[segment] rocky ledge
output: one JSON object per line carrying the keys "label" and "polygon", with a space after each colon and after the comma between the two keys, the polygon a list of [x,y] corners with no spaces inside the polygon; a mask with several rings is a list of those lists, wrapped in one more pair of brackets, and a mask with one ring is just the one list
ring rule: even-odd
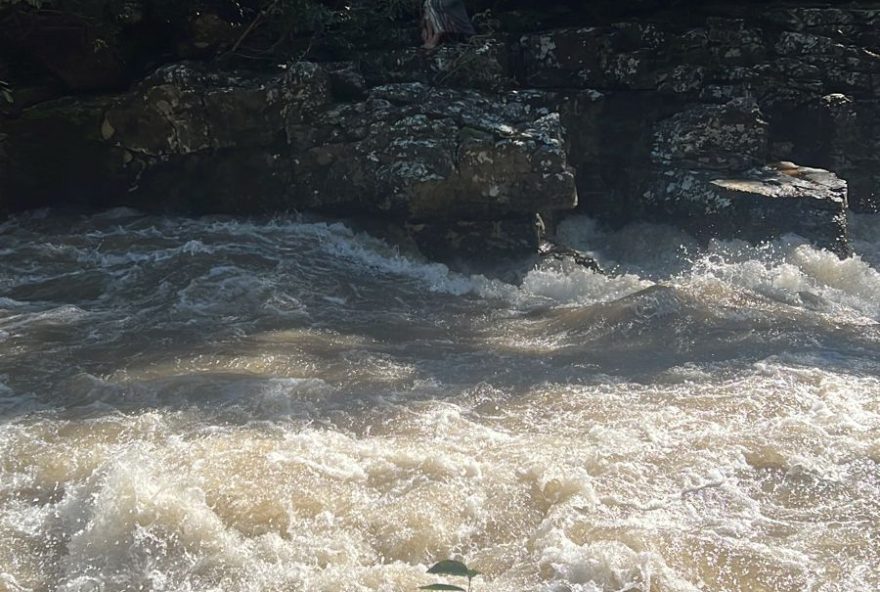
{"label": "rocky ledge", "polygon": [[[114,204],[122,195],[126,205],[171,211],[241,214],[303,209],[346,217],[381,217],[411,231],[412,239],[432,254],[451,248],[477,254],[488,246],[494,252],[537,250],[539,238],[538,211],[570,210],[577,205],[574,171],[567,163],[559,114],[541,105],[553,102],[543,92],[488,95],[473,91],[433,87],[418,83],[387,84],[367,89],[354,78],[364,95],[358,101],[338,102],[333,89],[339,73],[313,63],[299,61],[278,75],[258,77],[214,70],[195,63],[164,67],[124,95],[86,101],[68,99],[28,110],[9,126],[8,149],[20,174],[12,177],[12,194],[49,203],[62,195],[65,203]],[[54,137],[49,154],[46,137]]]}
{"label": "rocky ledge", "polygon": [[546,23],[512,11],[495,16],[492,34],[431,52],[412,48],[405,29],[381,33],[382,45],[363,39],[340,50],[258,69],[191,61],[162,66],[127,90],[62,96],[7,113],[0,129],[0,208],[10,211],[51,204],[126,205],[162,211],[244,214],[285,210],[306,210],[382,223],[400,240],[413,240],[426,254],[443,259],[537,251],[541,238],[564,213],[577,209],[613,225],[645,219],[679,224],[701,237],[737,237],[756,242],[792,231],[842,255],[847,254],[846,211],[876,211],[880,156],[880,8],[719,3],[696,10],[655,9],[608,20],[558,2],[568,26],[536,31]]}

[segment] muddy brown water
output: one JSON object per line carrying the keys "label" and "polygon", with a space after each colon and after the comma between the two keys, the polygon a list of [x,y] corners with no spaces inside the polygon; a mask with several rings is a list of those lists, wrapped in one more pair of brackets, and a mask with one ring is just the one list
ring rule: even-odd
{"label": "muddy brown water", "polygon": [[593,252],[611,273],[606,277],[566,264],[530,273],[519,287],[404,257],[382,242],[337,225],[284,219],[261,221],[153,217],[122,209],[88,216],[39,211],[0,224],[0,591],[176,591],[411,590],[433,581],[424,571],[435,560],[456,556],[482,572],[474,590],[842,592],[880,588],[880,218],[854,218],[855,257],[842,261],[791,236],[760,247],[721,241],[702,248],[684,234],[655,225],[604,233],[588,219],[567,221],[560,232],[569,244]]}

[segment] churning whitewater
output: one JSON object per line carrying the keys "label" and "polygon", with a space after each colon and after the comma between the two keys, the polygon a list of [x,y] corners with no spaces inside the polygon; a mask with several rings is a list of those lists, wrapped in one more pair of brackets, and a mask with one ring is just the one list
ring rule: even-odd
{"label": "churning whitewater", "polygon": [[791,236],[758,248],[730,241],[701,245],[673,229],[645,225],[604,233],[588,219],[570,220],[559,230],[564,242],[597,256],[607,276],[564,262],[534,270],[517,286],[401,256],[385,243],[339,225],[288,219],[257,221],[157,217],[116,209],[92,217],[39,211],[0,224],[0,591],[406,591],[436,581],[424,573],[434,560],[459,557],[481,572],[473,591],[848,592],[880,588],[880,218],[853,219],[854,257],[842,261]]}

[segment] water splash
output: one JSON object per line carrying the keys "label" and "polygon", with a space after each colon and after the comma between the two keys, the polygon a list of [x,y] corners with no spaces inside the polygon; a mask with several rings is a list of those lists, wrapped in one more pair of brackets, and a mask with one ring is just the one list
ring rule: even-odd
{"label": "water splash", "polygon": [[560,231],[569,243],[597,257],[610,275],[573,268],[533,270],[516,286],[402,256],[386,243],[337,225],[282,218],[262,221],[163,218],[118,209],[92,217],[63,217],[45,210],[0,224],[0,587],[12,590],[402,590],[430,583],[424,569],[440,557],[460,556],[485,574],[485,587],[495,590],[798,591],[844,592],[879,588],[876,514],[880,508],[880,321],[879,222],[870,216],[854,218],[856,256],[842,261],[791,236],[757,247],[731,241],[702,246],[674,229],[645,225],[608,233],[587,219],[568,221]]}

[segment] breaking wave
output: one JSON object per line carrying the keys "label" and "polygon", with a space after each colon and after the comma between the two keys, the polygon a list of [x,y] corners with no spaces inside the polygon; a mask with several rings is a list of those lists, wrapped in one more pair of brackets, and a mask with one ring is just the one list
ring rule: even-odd
{"label": "breaking wave", "polygon": [[430,583],[426,566],[447,556],[464,559],[483,574],[474,589],[568,591],[845,591],[880,589],[877,514],[880,504],[880,219],[860,215],[851,220],[856,255],[843,261],[791,235],[758,247],[730,240],[701,245],[679,230],[648,224],[607,232],[585,217],[567,220],[558,231],[564,242],[595,257],[608,274],[597,273],[570,263],[534,268],[516,285],[403,255],[385,242],[340,225],[289,218],[259,220],[157,218],[121,208],[89,217],[37,211],[0,225],[0,589],[29,591],[218,590],[408,590]]}

